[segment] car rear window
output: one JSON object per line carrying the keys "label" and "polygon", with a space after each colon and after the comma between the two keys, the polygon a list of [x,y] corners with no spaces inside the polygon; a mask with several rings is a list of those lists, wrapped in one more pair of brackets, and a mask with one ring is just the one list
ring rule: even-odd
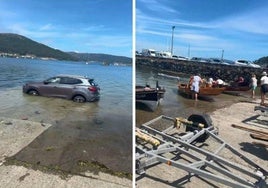
{"label": "car rear window", "polygon": [[88,83],[89,82],[91,86],[97,86],[97,85],[94,81],[94,79],[88,79]]}
{"label": "car rear window", "polygon": [[83,82],[79,79],[67,77],[62,77],[60,83],[63,84],[79,84]]}

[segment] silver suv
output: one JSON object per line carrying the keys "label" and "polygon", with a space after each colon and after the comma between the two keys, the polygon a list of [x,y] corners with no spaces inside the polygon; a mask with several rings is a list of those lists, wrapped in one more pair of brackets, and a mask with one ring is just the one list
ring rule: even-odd
{"label": "silver suv", "polygon": [[32,95],[37,95],[51,97],[58,97],[67,99],[82,103],[83,102],[91,102],[97,100],[99,100],[100,95],[99,90],[100,92],[100,89],[93,79],[88,78],[83,76],[71,75],[57,75],[59,76],[52,77],[42,82],[36,82],[26,83],[23,87],[23,92]]}

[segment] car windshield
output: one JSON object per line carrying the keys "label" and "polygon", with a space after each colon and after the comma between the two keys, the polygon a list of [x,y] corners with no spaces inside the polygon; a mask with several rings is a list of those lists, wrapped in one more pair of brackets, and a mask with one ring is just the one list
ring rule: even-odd
{"label": "car windshield", "polygon": [[45,79],[45,83],[59,83],[60,82],[60,78],[58,77],[52,77],[54,78],[50,78],[46,80]]}

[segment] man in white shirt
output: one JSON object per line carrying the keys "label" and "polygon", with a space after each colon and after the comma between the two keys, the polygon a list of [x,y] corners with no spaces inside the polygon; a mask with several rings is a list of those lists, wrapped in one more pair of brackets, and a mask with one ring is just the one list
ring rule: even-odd
{"label": "man in white shirt", "polygon": [[194,95],[195,100],[197,100],[200,86],[200,83],[202,83],[202,80],[199,74],[197,75],[196,75],[192,77],[191,78],[190,82],[191,88],[191,90]]}

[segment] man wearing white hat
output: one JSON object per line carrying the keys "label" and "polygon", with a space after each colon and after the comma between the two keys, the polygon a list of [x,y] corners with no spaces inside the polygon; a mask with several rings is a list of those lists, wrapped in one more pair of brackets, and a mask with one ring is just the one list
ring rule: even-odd
{"label": "man wearing white hat", "polygon": [[266,94],[268,91],[268,79],[267,74],[268,73],[264,72],[260,75],[262,76],[260,80],[261,82],[261,101],[260,105],[265,105],[264,100],[265,102]]}

